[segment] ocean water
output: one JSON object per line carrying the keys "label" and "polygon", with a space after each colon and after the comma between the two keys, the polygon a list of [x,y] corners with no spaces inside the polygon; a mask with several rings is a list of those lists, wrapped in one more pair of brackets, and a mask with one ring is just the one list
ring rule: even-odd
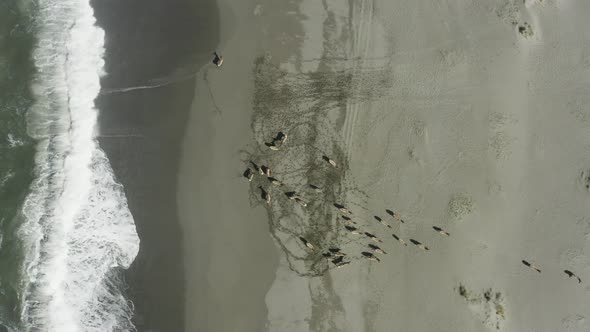
{"label": "ocean water", "polygon": [[33,177],[35,143],[26,133],[26,113],[34,101],[28,89],[34,70],[30,56],[34,42],[29,14],[19,8],[21,4],[18,0],[2,0],[0,4],[0,331],[20,331],[20,302],[19,298],[22,288],[21,270],[23,262],[22,242],[17,235],[21,221],[19,217],[19,210],[26,196]]}
{"label": "ocean water", "polygon": [[0,322],[10,331],[126,331],[135,329],[131,322],[133,305],[124,297],[121,272],[131,264],[140,247],[133,218],[128,208],[122,186],[116,181],[108,160],[95,139],[98,111],[93,103],[100,90],[100,77],[103,73],[104,31],[97,26],[89,0],[3,0],[0,4],[0,82],[7,90],[1,89],[0,110],[0,163],[0,220],[1,224],[0,263]]}

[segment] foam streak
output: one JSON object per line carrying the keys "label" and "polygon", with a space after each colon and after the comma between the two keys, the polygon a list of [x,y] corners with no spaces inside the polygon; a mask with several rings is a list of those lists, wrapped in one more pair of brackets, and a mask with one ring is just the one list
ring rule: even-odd
{"label": "foam streak", "polygon": [[108,160],[97,144],[95,133],[98,112],[93,102],[100,90],[100,77],[103,69],[104,31],[94,25],[96,21],[88,0],[41,0],[38,4],[38,43],[33,57],[39,72],[32,87],[37,102],[28,115],[28,133],[39,141],[36,156],[36,177],[23,208],[24,222],[20,230],[26,249],[22,316],[24,329],[30,331],[96,331],[133,330],[130,320],[132,312],[131,306],[119,289],[118,274],[121,268],[128,268],[139,250],[139,240],[121,185],[116,182]]}

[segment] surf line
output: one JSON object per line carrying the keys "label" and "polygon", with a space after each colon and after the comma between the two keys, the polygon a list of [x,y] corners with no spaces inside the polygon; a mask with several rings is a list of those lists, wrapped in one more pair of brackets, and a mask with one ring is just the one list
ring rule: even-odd
{"label": "surf line", "polygon": [[145,136],[144,135],[132,134],[114,134],[110,135],[98,135],[95,137],[100,138],[145,138]]}

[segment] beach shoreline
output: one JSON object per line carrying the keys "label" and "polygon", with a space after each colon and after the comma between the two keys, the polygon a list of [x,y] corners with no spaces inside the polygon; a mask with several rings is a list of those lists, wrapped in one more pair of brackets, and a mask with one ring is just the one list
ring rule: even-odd
{"label": "beach shoreline", "polygon": [[140,251],[131,266],[124,274],[127,287],[125,293],[134,306],[133,323],[139,331],[184,331],[185,273],[182,248],[182,236],[178,220],[176,200],[176,183],[181,142],[194,91],[194,77],[199,68],[210,60],[211,50],[217,42],[217,8],[214,1],[176,0],[167,2],[155,1],[92,1],[98,25],[105,30],[105,74],[101,81],[102,90],[95,103],[100,110],[98,136],[100,147],[106,152],[117,179],[123,186],[140,240]]}

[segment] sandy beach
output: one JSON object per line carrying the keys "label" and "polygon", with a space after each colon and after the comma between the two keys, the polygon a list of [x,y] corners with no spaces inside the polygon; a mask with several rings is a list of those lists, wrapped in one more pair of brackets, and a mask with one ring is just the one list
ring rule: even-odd
{"label": "sandy beach", "polygon": [[[352,1],[247,2],[220,0],[222,67],[205,66],[197,76],[195,96],[184,141],[178,188],[186,267],[186,331],[587,331],[590,312],[589,262],[590,212],[587,206],[590,132],[586,82],[590,69],[586,14],[590,4],[570,1],[497,1],[480,5],[472,2]],[[368,239],[345,232],[334,201],[350,207],[358,227],[375,234],[384,241],[380,246],[389,253],[378,263],[362,259],[360,252],[366,250]],[[259,175],[250,183],[241,175],[250,160],[270,166],[275,177],[309,201],[306,209],[296,205]],[[335,245],[347,253],[352,264],[333,270],[319,252]],[[272,151],[264,145],[280,130],[290,135],[281,151]],[[417,239],[429,247],[429,252],[395,242],[392,232],[406,240]],[[257,186],[268,188],[272,198],[270,208],[263,205]],[[525,259],[541,267],[542,273],[533,272],[520,262]],[[302,235],[319,249],[311,252],[297,239]],[[387,218],[386,208],[400,214],[406,223]],[[336,170],[320,158],[327,154],[340,165]],[[584,282],[568,279],[563,270],[573,270]],[[372,216],[379,216],[391,223],[391,229],[376,222]],[[451,232],[449,237],[434,232],[434,224]],[[309,190],[310,182],[324,189],[320,195]]]}
{"label": "sandy beach", "polygon": [[220,31],[221,43],[218,50],[222,51],[227,62],[221,69],[209,64],[198,74],[196,91],[184,141],[178,186],[179,217],[181,221],[185,251],[186,281],[185,331],[260,331],[265,329],[267,313],[264,298],[273,280],[277,262],[277,253],[269,232],[267,217],[263,209],[253,209],[241,176],[245,155],[241,150],[246,150],[252,139],[250,127],[251,111],[247,105],[251,104],[253,87],[251,66],[257,49],[255,29],[239,30],[244,25],[249,26],[243,13],[251,13],[253,9],[240,2],[229,4],[219,2],[222,23]]}
{"label": "sandy beach", "polygon": [[106,32],[105,76],[101,82],[102,92],[95,102],[100,110],[99,146],[106,152],[118,180],[124,187],[129,206],[134,218],[140,240],[139,253],[129,270],[125,271],[125,280],[129,287],[125,292],[134,307],[133,323],[138,331],[184,331],[185,274],[181,232],[178,220],[176,187],[180,149],[194,91],[194,77],[199,68],[209,62],[210,52],[217,42],[217,7],[214,1],[175,0],[163,2],[155,1],[96,1],[92,4],[99,24]]}

